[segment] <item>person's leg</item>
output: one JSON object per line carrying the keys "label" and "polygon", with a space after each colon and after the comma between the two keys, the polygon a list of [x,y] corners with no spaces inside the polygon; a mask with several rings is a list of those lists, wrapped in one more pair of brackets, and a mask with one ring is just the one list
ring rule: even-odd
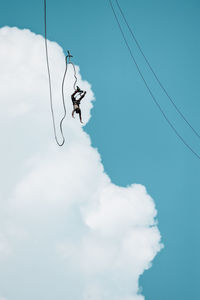
{"label": "person's leg", "polygon": [[75,100],[75,97],[74,99],[75,95],[80,91],[76,90],[75,90],[73,94],[71,96],[72,100]]}
{"label": "person's leg", "polygon": [[86,94],[86,90],[85,92],[82,92],[82,94],[80,98],[79,99],[80,102],[85,96]]}

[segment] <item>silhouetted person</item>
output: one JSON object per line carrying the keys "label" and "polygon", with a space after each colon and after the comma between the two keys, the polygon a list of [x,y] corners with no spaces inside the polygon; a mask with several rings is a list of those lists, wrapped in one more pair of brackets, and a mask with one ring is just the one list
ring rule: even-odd
{"label": "silhouetted person", "polygon": [[[80,103],[82,99],[83,99],[86,94],[86,91],[79,90],[81,89],[77,86],[77,89],[76,90],[71,96],[72,101],[73,105],[72,117],[74,118],[74,113],[77,112],[75,113],[79,114],[80,122],[83,123],[82,120],[81,114]],[[75,97],[78,93],[79,94],[79,98],[76,99]]]}

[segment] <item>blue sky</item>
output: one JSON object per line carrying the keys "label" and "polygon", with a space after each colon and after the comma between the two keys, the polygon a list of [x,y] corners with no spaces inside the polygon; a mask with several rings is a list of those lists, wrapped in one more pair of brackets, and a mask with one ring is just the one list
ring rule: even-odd
{"label": "blue sky", "polygon": [[[200,294],[197,284],[200,277],[200,263],[198,254],[200,250],[199,231],[199,192],[200,162],[176,137],[155,106],[138,74],[120,35],[110,8],[108,1],[77,1],[48,1],[48,38],[59,43],[65,50],[70,49],[74,57],[74,62],[80,66],[82,76],[90,82],[96,99],[95,105],[92,111],[92,119],[86,126],[86,130],[91,137],[93,146],[98,148],[106,171],[114,183],[125,186],[133,182],[145,185],[149,193],[155,201],[158,212],[159,227],[165,247],[156,258],[151,269],[145,272],[140,281],[143,288],[143,293],[147,300],[175,300],[200,299]],[[199,86],[200,70],[199,52],[200,48],[200,38],[198,33],[200,8],[199,1],[161,1],[127,0],[120,3],[146,55],[170,94],[185,115],[195,128],[200,131],[199,117],[200,101],[200,90]],[[36,33],[43,34],[43,2],[37,0],[28,2],[20,0],[16,2],[6,0],[2,4],[0,26],[16,26],[20,28],[27,28]],[[158,99],[170,118],[188,142],[200,153],[200,142],[192,133],[178,116],[147,70],[133,43],[134,52],[138,58],[145,75]]]}

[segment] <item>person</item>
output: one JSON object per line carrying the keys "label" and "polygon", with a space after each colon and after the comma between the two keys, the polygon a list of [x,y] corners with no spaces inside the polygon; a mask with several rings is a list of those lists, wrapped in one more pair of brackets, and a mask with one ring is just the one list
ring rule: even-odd
{"label": "person", "polygon": [[[77,86],[77,88],[73,94],[71,96],[72,101],[73,105],[72,117],[74,118],[74,113],[77,112],[75,113],[79,114],[80,122],[83,123],[82,120],[81,114],[80,103],[82,99],[83,99],[86,94],[86,91],[79,90],[81,89]],[[77,100],[75,96],[78,94],[80,95],[80,96]]]}

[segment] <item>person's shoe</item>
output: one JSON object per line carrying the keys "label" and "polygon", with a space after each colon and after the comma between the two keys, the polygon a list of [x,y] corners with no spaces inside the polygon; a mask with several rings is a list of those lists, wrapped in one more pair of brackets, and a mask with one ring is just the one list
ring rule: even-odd
{"label": "person's shoe", "polygon": [[77,85],[77,91],[81,92],[79,91],[81,91],[79,87]]}

